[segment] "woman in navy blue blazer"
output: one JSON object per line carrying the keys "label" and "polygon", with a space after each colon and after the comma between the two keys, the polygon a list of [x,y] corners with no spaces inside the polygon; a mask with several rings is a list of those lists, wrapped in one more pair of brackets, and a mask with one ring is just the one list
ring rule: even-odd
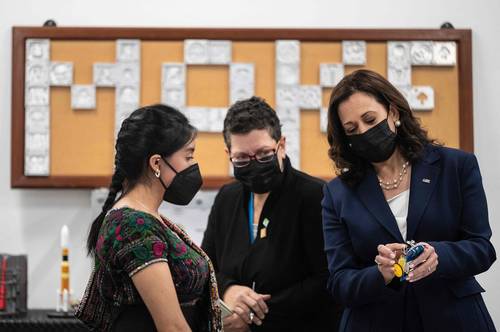
{"label": "woman in navy blue blazer", "polygon": [[[332,92],[328,114],[328,127],[329,155],[339,172],[338,177],[325,186],[323,203],[323,222],[325,246],[330,274],[327,287],[334,298],[345,307],[339,331],[496,331],[481,295],[482,289],[474,276],[487,270],[496,259],[495,250],[490,242],[491,232],[488,219],[487,204],[477,160],[473,154],[441,146],[430,139],[413,114],[403,95],[383,77],[373,71],[359,70],[345,77]],[[394,264],[409,240],[424,244],[425,251],[415,260],[406,282],[394,276]]]}

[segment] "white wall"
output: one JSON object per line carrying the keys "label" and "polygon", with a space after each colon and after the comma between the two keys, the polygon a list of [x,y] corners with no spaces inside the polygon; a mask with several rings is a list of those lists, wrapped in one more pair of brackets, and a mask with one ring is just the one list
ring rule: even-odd
{"label": "white wall", "polygon": [[[500,44],[497,39],[500,34],[500,4],[499,0],[470,1],[462,0],[420,1],[416,2],[391,0],[363,1],[304,0],[300,1],[282,0],[167,1],[163,0],[135,1],[131,0],[109,1],[96,0],[76,1],[5,0],[0,3],[0,117],[0,252],[27,253],[29,257],[29,307],[52,307],[58,282],[59,229],[64,222],[71,227],[71,250],[72,284],[77,295],[82,293],[90,264],[83,254],[84,238],[91,218],[89,192],[84,190],[10,190],[11,48],[11,27],[24,25],[39,26],[48,18],[54,18],[60,26],[147,26],[170,27],[174,26],[197,27],[316,27],[327,28],[352,27],[387,28],[437,28],[445,21],[450,21],[458,28],[471,28],[473,32],[473,53],[475,150],[481,167],[489,203],[490,221],[494,232],[493,243],[500,249],[500,150],[497,145],[500,138],[497,127],[500,122],[498,98],[500,70]],[[500,268],[498,263],[478,278],[487,290],[485,299],[496,323],[500,325],[500,290],[495,281],[500,279]]]}

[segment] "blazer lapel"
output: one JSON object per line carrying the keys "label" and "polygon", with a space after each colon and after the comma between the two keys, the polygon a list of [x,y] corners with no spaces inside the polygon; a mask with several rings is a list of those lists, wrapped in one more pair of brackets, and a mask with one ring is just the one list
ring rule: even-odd
{"label": "blazer lapel", "polygon": [[427,150],[427,153],[422,160],[412,165],[409,204],[407,220],[407,239],[412,240],[428,203],[438,181],[440,170],[438,166],[432,164],[439,159],[439,154],[434,150]]}
{"label": "blazer lapel", "polygon": [[404,242],[396,221],[388,204],[386,201],[374,170],[370,168],[364,178],[356,188],[357,195],[365,206],[382,226],[391,234],[395,241],[400,243]]}

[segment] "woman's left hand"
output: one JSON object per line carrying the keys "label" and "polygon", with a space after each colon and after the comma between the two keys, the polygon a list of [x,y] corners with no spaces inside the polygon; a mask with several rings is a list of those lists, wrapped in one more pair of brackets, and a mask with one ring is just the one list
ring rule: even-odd
{"label": "woman's left hand", "polygon": [[410,262],[410,269],[414,270],[408,274],[408,282],[415,282],[422,279],[427,277],[436,271],[438,264],[438,256],[433,247],[427,243],[423,242],[418,243],[424,245],[424,250],[421,255],[414,260]]}

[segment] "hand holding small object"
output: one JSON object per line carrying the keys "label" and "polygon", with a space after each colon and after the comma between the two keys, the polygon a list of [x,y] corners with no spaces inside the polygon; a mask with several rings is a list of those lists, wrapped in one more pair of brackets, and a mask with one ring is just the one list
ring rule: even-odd
{"label": "hand holding small object", "polygon": [[394,266],[401,252],[406,248],[406,244],[398,243],[392,243],[383,245],[381,244],[377,246],[378,254],[375,258],[375,262],[377,265],[378,269],[382,275],[386,284],[390,283],[395,276],[394,271]]}
{"label": "hand holding small object", "polygon": [[[249,287],[238,285],[232,285],[225,291],[223,300],[232,308],[234,312],[240,316],[248,325],[254,323],[261,326],[262,322],[269,310],[265,302],[271,298],[271,295],[267,294],[261,294],[257,293]],[[250,317],[250,313],[254,313],[251,321]]]}
{"label": "hand holding small object", "polygon": [[436,271],[438,264],[438,256],[433,247],[427,243],[421,241],[420,245],[423,245],[424,250],[419,256],[409,263],[409,267],[410,271],[407,280],[410,282],[415,282],[419,280],[427,277]]}

